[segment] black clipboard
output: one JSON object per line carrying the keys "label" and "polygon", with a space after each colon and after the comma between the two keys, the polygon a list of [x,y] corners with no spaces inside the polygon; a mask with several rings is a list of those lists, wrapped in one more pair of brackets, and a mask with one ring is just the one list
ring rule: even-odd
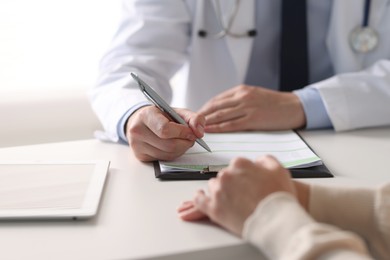
{"label": "black clipboard", "polygon": [[[165,172],[161,172],[160,165],[158,161],[154,161],[153,164],[155,173],[155,177],[161,180],[207,180],[216,176],[218,172],[214,171],[201,171],[197,172],[193,171],[183,171]],[[333,177],[333,176],[326,166],[324,164],[305,168],[298,168],[288,169],[291,173],[293,178],[329,178]]]}
{"label": "black clipboard", "polygon": [[[153,164],[155,173],[155,177],[161,180],[207,180],[216,176],[218,171],[209,171],[205,170],[201,171],[180,171],[176,170],[171,172],[172,171],[166,171],[162,172],[160,166],[159,161],[154,161]],[[289,169],[293,178],[330,178],[334,177],[322,160],[322,164],[314,166],[302,168],[293,168]],[[301,136],[295,131],[297,134],[310,149],[315,153],[313,150]]]}

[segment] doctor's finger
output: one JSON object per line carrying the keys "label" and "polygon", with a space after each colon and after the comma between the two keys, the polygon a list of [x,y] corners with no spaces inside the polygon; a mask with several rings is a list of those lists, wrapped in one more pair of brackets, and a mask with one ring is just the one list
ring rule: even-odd
{"label": "doctor's finger", "polygon": [[213,99],[221,99],[233,97],[239,90],[242,86],[240,85],[241,86],[237,86],[229,89],[215,96]]}
{"label": "doctor's finger", "polygon": [[137,158],[142,161],[163,160],[173,160],[181,155],[193,145],[193,142],[187,141],[182,139],[162,140],[161,139],[158,141],[149,143],[145,142],[141,142],[138,144],[131,146]]}
{"label": "doctor's finger", "polygon": [[180,116],[187,122],[194,134],[198,137],[203,137],[204,133],[204,127],[206,123],[206,119],[205,119],[204,115],[199,114],[186,109],[176,109]]}
{"label": "doctor's finger", "polygon": [[[164,113],[155,106],[148,106],[141,108],[134,113],[128,120],[127,125],[127,133],[138,138],[144,139],[144,136],[148,134],[150,135],[150,131],[161,138],[168,138],[172,137],[169,129],[170,125],[170,118]],[[176,133],[173,137],[177,137]]]}
{"label": "doctor's finger", "polygon": [[198,112],[206,116],[219,110],[231,107],[238,107],[236,106],[240,105],[240,100],[237,99],[232,97],[227,97],[229,98],[225,98],[216,100],[212,100],[206,103]]}
{"label": "doctor's finger", "polygon": [[167,150],[163,148],[167,145],[163,143],[161,147],[157,145],[165,140],[174,139],[180,139],[187,140],[193,143],[197,139],[190,128],[170,121],[164,116],[159,113],[143,113],[141,114],[137,114],[137,117],[129,122],[127,126],[127,132],[126,134],[130,144],[134,143],[138,144],[142,142],[153,144],[160,149]]}
{"label": "doctor's finger", "polygon": [[129,132],[128,137],[129,145],[132,149],[139,160],[144,161],[148,161],[158,159],[173,159],[181,155],[193,145],[194,141],[183,139],[173,138],[175,139],[162,139],[154,134],[151,130],[144,125],[141,125]]}
{"label": "doctor's finger", "polygon": [[233,120],[245,116],[245,111],[241,109],[237,109],[236,107],[229,107],[231,108],[227,108],[221,109],[210,114],[206,116],[206,126],[210,125],[217,124]]}
{"label": "doctor's finger", "polygon": [[190,127],[177,123],[168,118],[165,114],[161,112],[161,113],[148,114],[142,119],[148,128],[157,136],[162,139],[166,139],[177,138],[186,139],[191,141],[195,141],[196,137]]}
{"label": "doctor's finger", "polygon": [[257,87],[243,84],[241,84],[221,93],[217,95],[209,101],[216,101],[218,100],[240,98],[240,95],[242,95],[242,93],[246,93],[252,89],[256,89],[257,90],[262,89],[262,87],[258,86]]}
{"label": "doctor's finger", "polygon": [[[155,141],[147,142],[151,146],[149,154],[157,155],[160,156],[156,158],[167,160],[171,160],[176,158],[181,155],[191,147],[194,145],[194,141],[184,140],[186,139],[178,139],[176,138],[172,139],[158,139]],[[156,149],[151,149],[154,148]]]}
{"label": "doctor's finger", "polygon": [[206,125],[205,130],[206,132],[211,133],[231,132],[253,130],[253,129],[247,126],[247,120],[245,120],[243,116],[239,118],[235,118],[231,120],[217,123],[214,124]]}

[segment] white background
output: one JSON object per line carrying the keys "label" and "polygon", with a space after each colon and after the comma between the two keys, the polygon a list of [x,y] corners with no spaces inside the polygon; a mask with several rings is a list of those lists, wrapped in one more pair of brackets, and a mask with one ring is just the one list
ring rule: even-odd
{"label": "white background", "polygon": [[107,49],[119,23],[121,14],[121,0],[115,0],[0,0],[0,147],[93,138],[93,132],[101,127],[89,104],[87,97],[87,90],[95,84],[98,70],[99,60]]}
{"label": "white background", "polygon": [[115,32],[119,21],[121,4],[119,0],[68,0],[64,1],[48,0],[0,0],[0,95],[6,93],[22,92],[27,93],[37,91],[57,91],[82,88],[86,89],[94,84],[96,79],[98,62]]}

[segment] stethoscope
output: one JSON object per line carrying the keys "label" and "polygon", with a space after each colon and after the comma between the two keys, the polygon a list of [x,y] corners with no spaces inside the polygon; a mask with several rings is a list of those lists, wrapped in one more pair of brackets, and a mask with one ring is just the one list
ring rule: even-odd
{"label": "stethoscope", "polygon": [[350,36],[350,42],[351,48],[355,51],[359,53],[366,53],[374,50],[377,46],[379,42],[379,36],[376,30],[369,26],[370,9],[371,5],[371,0],[365,0],[364,6],[363,19],[362,24],[351,31]]}
{"label": "stethoscope", "polygon": [[[351,48],[356,52],[361,53],[366,53],[374,50],[377,46],[379,42],[379,36],[375,29],[369,26],[369,22],[371,5],[371,0],[365,0],[364,4],[363,17],[362,24],[358,26],[350,32],[349,39]],[[211,33],[204,29],[204,25],[198,31],[198,36],[202,38],[211,37],[215,39],[220,39],[227,36],[231,36],[236,38],[247,37],[254,37],[258,34],[255,28],[255,20],[254,23],[253,29],[249,29],[248,31],[241,33],[234,33],[231,31],[231,27],[236,17],[239,8],[240,0],[235,0],[235,3],[231,11],[229,16],[227,25],[225,27],[222,17],[222,13],[219,0],[216,0],[216,17],[218,22],[222,29],[218,32],[214,33]]]}
{"label": "stethoscope", "polygon": [[[215,3],[216,9],[216,18],[219,25],[222,29],[218,32],[214,33],[209,33],[207,30],[203,29],[205,27],[203,26],[200,27],[203,28],[198,30],[198,36],[202,38],[210,37],[210,36],[215,39],[220,39],[226,36],[230,36],[235,38],[250,37],[255,37],[257,34],[256,28],[250,29],[246,32],[240,33],[235,33],[231,31],[231,28],[236,17],[239,9],[239,5],[241,0],[236,0],[231,11],[230,9],[230,14],[228,17],[227,25],[225,25],[222,17],[222,13],[220,4],[219,0],[215,0],[216,4]],[[255,21],[253,21],[254,26],[252,27],[255,27]]]}

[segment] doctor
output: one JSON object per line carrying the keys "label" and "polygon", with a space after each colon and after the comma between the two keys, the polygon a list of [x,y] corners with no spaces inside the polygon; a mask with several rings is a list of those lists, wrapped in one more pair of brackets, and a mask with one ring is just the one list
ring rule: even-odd
{"label": "doctor", "polygon": [[[145,161],[160,159],[172,159],[184,153],[204,131],[211,132],[250,130],[272,130],[333,127],[337,131],[390,124],[390,0],[352,0],[338,1],[302,0],[306,9],[294,10],[300,1],[209,0],[185,1],[171,0],[163,1],[123,0],[123,18],[110,49],[102,59],[98,84],[90,92],[92,106],[100,119],[106,132],[102,137],[114,141],[128,141],[138,159]],[[171,77],[186,64],[188,69],[185,86],[185,95],[184,106],[190,110],[178,109],[179,113],[189,122],[189,128],[174,123],[146,100],[131,77],[129,72],[135,72],[147,82],[167,101],[172,101]],[[297,71],[288,68],[282,53],[301,55],[301,59],[293,61]],[[292,19],[297,22],[299,17],[307,17],[297,23],[284,20],[288,9],[299,16]],[[284,25],[293,24],[293,29],[289,31],[291,37],[284,36]],[[289,44],[287,38],[293,39],[293,43]],[[300,75],[300,79],[294,79],[294,75]]]}

